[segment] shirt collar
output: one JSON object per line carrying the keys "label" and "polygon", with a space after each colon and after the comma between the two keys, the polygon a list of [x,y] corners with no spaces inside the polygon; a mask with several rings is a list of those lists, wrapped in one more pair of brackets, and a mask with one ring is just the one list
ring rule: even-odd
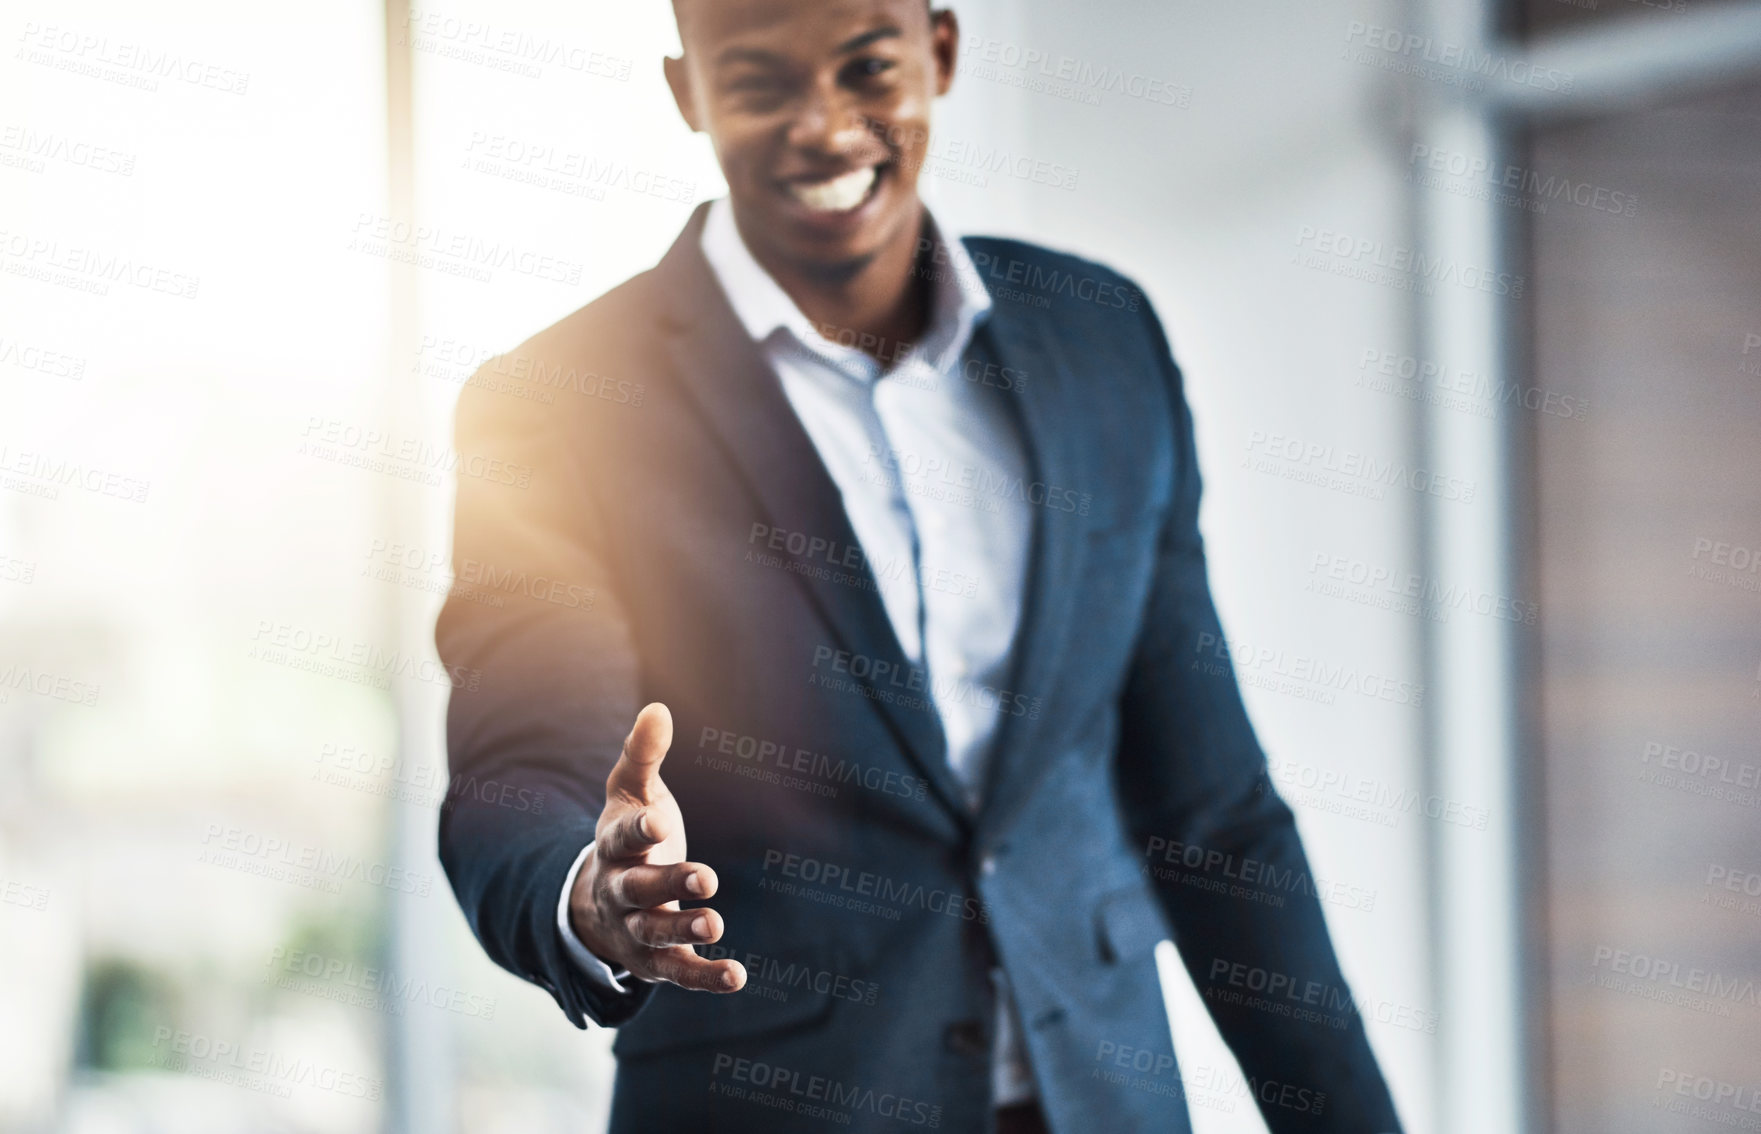
{"label": "shirt collar", "polygon": [[[730,204],[724,197],[711,203],[701,239],[702,251],[742,326],[754,342],[762,343],[780,331],[792,337],[799,345],[848,372],[851,362],[868,362],[857,370],[879,374],[871,358],[854,346],[837,343],[838,331],[828,327],[823,335],[750,253],[739,233]],[[927,232],[936,242],[930,258],[931,286],[930,314],[924,334],[912,352],[901,350],[899,358],[918,357],[943,373],[962,356],[979,322],[990,313],[993,302],[962,241],[943,235],[948,232],[926,211]]]}

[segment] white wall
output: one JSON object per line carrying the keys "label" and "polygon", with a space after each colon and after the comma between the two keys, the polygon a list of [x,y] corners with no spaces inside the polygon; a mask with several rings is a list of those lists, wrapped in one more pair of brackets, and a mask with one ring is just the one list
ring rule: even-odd
{"label": "white wall", "polygon": [[[1228,635],[1246,649],[1282,651],[1282,660],[1244,667],[1262,677],[1313,659],[1407,682],[1421,682],[1418,618],[1308,591],[1317,554],[1397,574],[1416,570],[1417,492],[1387,485],[1377,501],[1243,467],[1255,431],[1387,461],[1412,459],[1416,417],[1411,400],[1357,385],[1366,351],[1406,353],[1407,293],[1384,284],[1340,277],[1293,263],[1304,227],[1405,245],[1400,95],[1385,73],[1343,57],[1352,20],[1377,21],[1371,5],[1319,6],[1291,2],[1206,5],[1129,0],[1104,4],[1031,0],[1025,4],[961,3],[965,68],[937,128],[991,141],[1008,154],[1079,170],[1075,192],[996,174],[982,187],[942,180],[932,198],[969,230],[1021,236],[1101,260],[1137,279],[1155,301],[1186,374],[1208,493],[1202,521],[1210,549],[1211,580]],[[1362,892],[1326,906],[1329,923],[1359,1002],[1399,1022],[1370,1022],[1370,1033],[1410,1130],[1431,1130],[1433,1039],[1426,1029],[1440,1005],[1429,984],[1419,709],[1343,690],[1328,705],[1250,683],[1245,695],[1265,747],[1282,772],[1328,788],[1283,790],[1296,808],[1316,871],[1324,880],[1375,894],[1371,911],[1357,909]],[[1178,1044],[1195,1099],[1203,1095],[1204,1069],[1229,1061],[1183,970],[1163,965]],[[1017,83],[1061,66],[1142,76],[1147,97],[1103,92],[1099,105]],[[1200,1134],[1264,1129],[1252,1107],[1237,1097],[1234,1109],[1193,1107]],[[1361,819],[1331,812],[1360,791],[1399,799]],[[1032,50],[1048,63],[1005,67]]]}

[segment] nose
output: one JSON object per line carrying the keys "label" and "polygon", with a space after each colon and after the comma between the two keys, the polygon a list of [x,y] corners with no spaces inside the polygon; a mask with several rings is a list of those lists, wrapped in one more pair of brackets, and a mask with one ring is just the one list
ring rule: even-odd
{"label": "nose", "polygon": [[822,86],[815,88],[801,104],[799,111],[789,123],[787,143],[795,149],[822,156],[842,155],[860,147],[869,133],[868,122],[856,109],[850,100],[834,87],[828,89]]}

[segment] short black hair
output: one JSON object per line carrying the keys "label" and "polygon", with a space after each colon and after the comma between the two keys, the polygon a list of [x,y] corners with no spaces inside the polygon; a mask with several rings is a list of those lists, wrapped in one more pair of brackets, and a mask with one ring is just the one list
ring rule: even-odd
{"label": "short black hair", "polygon": [[[675,16],[675,22],[677,23],[679,19],[679,12],[686,0],[671,0]],[[934,0],[925,0],[925,7],[933,16],[934,6]]]}

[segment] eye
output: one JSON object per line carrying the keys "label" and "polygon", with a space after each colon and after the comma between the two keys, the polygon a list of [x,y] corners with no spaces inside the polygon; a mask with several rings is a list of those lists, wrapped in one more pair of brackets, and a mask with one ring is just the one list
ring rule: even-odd
{"label": "eye", "polygon": [[776,89],[780,86],[779,82],[770,76],[756,75],[749,75],[735,79],[726,85],[728,90],[739,93],[771,91]]}
{"label": "eye", "polygon": [[744,108],[758,112],[764,112],[774,108],[786,100],[789,94],[787,82],[777,76],[763,73],[747,73],[724,83],[723,91]]}
{"label": "eye", "polygon": [[876,79],[895,68],[896,62],[879,57],[871,56],[855,60],[846,67],[845,73],[848,79],[861,83]]}

